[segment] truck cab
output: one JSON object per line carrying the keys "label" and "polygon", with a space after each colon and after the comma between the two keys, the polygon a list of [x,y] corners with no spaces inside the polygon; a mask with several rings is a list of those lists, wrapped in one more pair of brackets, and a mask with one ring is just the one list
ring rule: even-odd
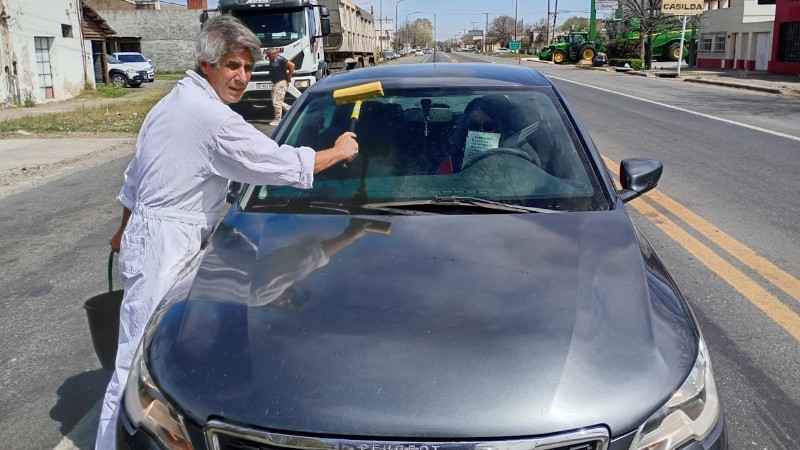
{"label": "truck cab", "polygon": [[[267,106],[270,101],[272,84],[269,80],[268,62],[266,58],[266,49],[270,47],[278,48],[282,56],[294,63],[295,70],[291,86],[287,90],[286,102],[291,104],[300,94],[318,80],[327,75],[327,65],[323,48],[322,37],[330,32],[329,13],[326,7],[319,5],[316,0],[285,0],[279,1],[257,0],[219,0],[217,11],[231,14],[240,19],[259,38],[264,56],[263,60],[255,62],[253,73],[240,103],[245,107],[257,104]],[[206,11],[201,20],[207,17]]]}

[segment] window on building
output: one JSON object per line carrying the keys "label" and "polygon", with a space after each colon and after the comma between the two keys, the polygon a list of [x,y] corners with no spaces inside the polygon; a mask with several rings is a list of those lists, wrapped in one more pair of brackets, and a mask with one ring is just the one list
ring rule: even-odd
{"label": "window on building", "polygon": [[710,5],[709,8],[713,10],[719,9],[719,2],[718,0],[714,0],[710,2],[709,1]]}
{"label": "window on building", "polygon": [[50,49],[54,38],[46,37],[34,37],[35,43],[36,63],[38,79],[40,99],[50,99],[54,98],[52,71],[50,61]]}
{"label": "window on building", "polygon": [[721,4],[720,7],[723,8],[729,8],[730,6],[730,1],[728,0],[721,0]]}
{"label": "window on building", "polygon": [[719,33],[714,36],[713,50],[712,48],[712,52],[725,52],[726,42],[726,37],[725,33]]}
{"label": "window on building", "polygon": [[72,26],[67,24],[63,24],[61,25],[62,33],[62,37],[68,38],[72,38],[73,37]]}
{"label": "window on building", "polygon": [[701,35],[699,43],[699,52],[713,52],[713,35]]}
{"label": "window on building", "polygon": [[778,48],[778,61],[791,62],[800,62],[800,21],[788,22],[780,24]]}

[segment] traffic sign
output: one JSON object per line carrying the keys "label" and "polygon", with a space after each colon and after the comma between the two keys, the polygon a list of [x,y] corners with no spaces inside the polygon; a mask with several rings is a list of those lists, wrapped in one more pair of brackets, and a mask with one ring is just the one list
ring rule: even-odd
{"label": "traffic sign", "polygon": [[521,46],[521,41],[510,41],[508,46],[509,50],[520,50]]}

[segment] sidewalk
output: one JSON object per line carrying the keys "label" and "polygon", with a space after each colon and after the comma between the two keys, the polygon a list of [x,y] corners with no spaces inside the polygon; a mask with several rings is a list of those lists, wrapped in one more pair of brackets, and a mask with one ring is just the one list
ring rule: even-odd
{"label": "sidewalk", "polygon": [[[685,65],[681,69],[680,79],[685,82],[697,83],[732,88],[746,89],[775,94],[800,97],[800,76],[796,75],[775,74],[767,72],[726,69],[713,69],[689,67]],[[625,72],[629,75],[662,78],[677,78],[677,63],[665,63],[653,62],[655,68],[649,71],[639,71],[629,70]],[[617,72],[618,68],[606,66],[596,67],[589,65],[574,65],[582,69],[612,72]],[[538,60],[538,58],[526,58],[525,61],[535,62],[545,64],[554,64],[549,61]]]}

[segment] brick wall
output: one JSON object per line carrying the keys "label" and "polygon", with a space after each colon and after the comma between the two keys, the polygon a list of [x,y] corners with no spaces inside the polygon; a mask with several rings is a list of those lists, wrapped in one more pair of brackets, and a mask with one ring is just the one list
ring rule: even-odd
{"label": "brick wall", "polygon": [[197,10],[165,10],[135,10],[131,11],[105,10],[97,11],[117,33],[114,38],[126,38],[136,37],[141,38],[141,52],[152,61],[156,71],[183,71],[194,68],[195,62],[194,51],[196,38],[200,30],[200,23],[199,19],[201,11]]}

